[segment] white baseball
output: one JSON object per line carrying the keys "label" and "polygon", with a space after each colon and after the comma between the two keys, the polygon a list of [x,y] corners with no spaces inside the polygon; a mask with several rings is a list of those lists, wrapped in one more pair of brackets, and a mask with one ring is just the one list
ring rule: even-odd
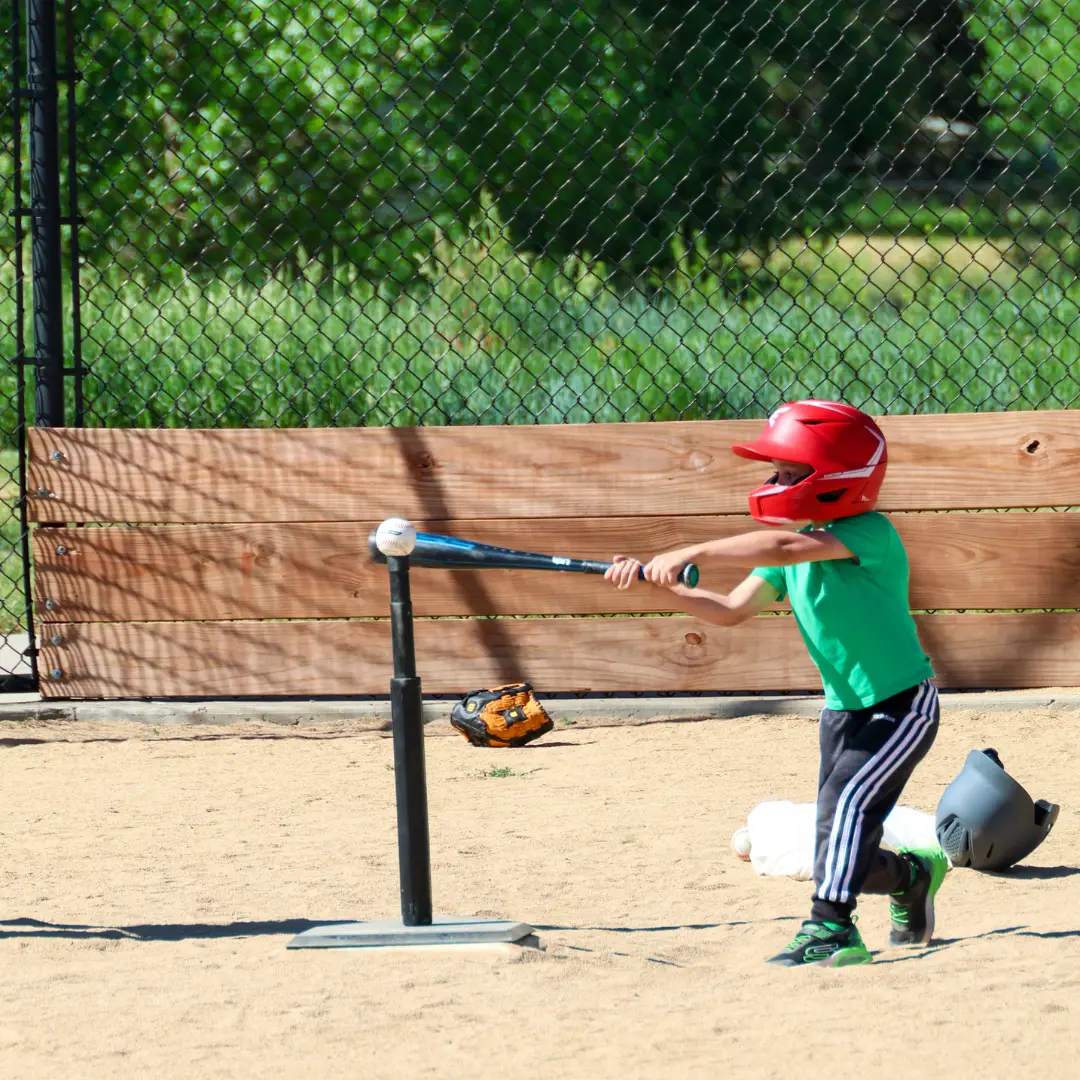
{"label": "white baseball", "polygon": [[408,520],[401,518],[389,518],[380,523],[376,531],[375,539],[376,545],[381,553],[388,556],[407,556],[414,550],[416,539],[416,531],[414,525]]}
{"label": "white baseball", "polygon": [[741,859],[746,860],[750,860],[751,844],[748,828],[744,826],[737,830],[732,837],[731,844],[734,853]]}

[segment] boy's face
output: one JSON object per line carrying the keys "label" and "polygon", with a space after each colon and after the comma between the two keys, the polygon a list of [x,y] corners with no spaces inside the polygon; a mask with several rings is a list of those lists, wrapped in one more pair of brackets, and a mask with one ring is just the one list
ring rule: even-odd
{"label": "boy's face", "polygon": [[792,486],[806,477],[813,471],[811,467],[801,463],[772,459],[772,465],[776,475],[775,483],[781,486]]}

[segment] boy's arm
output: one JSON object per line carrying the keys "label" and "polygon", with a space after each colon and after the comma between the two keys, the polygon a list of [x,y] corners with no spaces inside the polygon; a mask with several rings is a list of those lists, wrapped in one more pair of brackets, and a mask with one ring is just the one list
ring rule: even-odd
{"label": "boy's arm", "polygon": [[697,588],[692,589],[676,584],[670,591],[679,598],[681,610],[704,621],[724,626],[735,626],[758,614],[777,600],[779,593],[775,586],[761,578],[751,574],[725,595]]}
{"label": "boy's arm", "polygon": [[686,564],[692,562],[747,566],[783,566],[806,562],[856,558],[849,548],[829,531],[818,530],[802,533],[783,530],[759,530],[689,546],[658,555],[644,566],[645,579],[654,583],[671,587],[676,585],[679,573]]}

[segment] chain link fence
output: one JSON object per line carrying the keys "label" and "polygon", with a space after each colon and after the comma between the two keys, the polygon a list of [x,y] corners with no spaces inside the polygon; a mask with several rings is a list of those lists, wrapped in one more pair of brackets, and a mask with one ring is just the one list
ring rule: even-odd
{"label": "chain link fence", "polygon": [[[20,362],[28,321],[16,294],[16,232],[21,227],[15,213],[22,179],[17,168],[22,137],[21,112],[15,90],[18,75],[13,48],[21,13],[15,5],[7,2],[0,11],[0,58],[3,62],[3,87],[0,93],[0,690],[21,689],[19,681],[30,677],[30,664],[24,653],[30,644],[26,630],[26,603],[24,595],[24,532],[20,509],[20,476],[18,451],[24,419],[20,402],[25,401],[25,374]],[[25,60],[19,56],[20,70]]]}
{"label": "chain link fence", "polygon": [[1076,148],[1080,136],[1079,5],[1031,2],[690,0],[443,0],[439,3],[338,3],[326,0],[109,0],[81,13],[80,179],[88,270],[82,299],[88,424],[421,424],[640,420],[760,415],[789,395],[831,395],[880,411],[1067,407],[1077,397]]}
{"label": "chain link fence", "polygon": [[[571,0],[106,0],[74,7],[80,231],[81,415],[88,425],[349,425],[632,421],[762,416],[785,397],[830,396],[879,412],[1072,407],[1078,395],[1080,223],[1080,2],[1024,0]],[[6,522],[0,619],[19,626],[21,572]],[[9,259],[0,292],[6,357],[15,320]],[[2,429],[10,444],[16,431],[14,370],[6,370]],[[14,456],[4,448],[0,476],[13,523]],[[4,250],[11,251],[11,171],[3,170]],[[8,110],[4,154],[14,154]]]}

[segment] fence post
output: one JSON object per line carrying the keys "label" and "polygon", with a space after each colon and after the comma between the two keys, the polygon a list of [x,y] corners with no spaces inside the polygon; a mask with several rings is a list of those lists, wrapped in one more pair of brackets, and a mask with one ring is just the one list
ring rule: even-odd
{"label": "fence post", "polygon": [[39,426],[65,426],[63,312],[57,61],[57,13],[55,0],[26,0],[27,24],[27,94],[30,100],[29,119],[30,208],[35,382],[35,423]]}

